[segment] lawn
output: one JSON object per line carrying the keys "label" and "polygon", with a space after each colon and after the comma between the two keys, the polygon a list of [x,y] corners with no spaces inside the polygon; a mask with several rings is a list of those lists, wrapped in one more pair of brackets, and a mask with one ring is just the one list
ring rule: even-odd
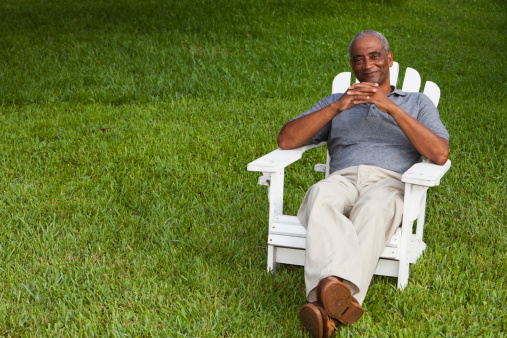
{"label": "lawn", "polygon": [[[396,279],[375,276],[364,304],[366,314],[355,325],[342,329],[336,336],[507,336],[507,231],[506,227],[507,111],[507,5],[501,0],[310,1],[210,0],[183,1],[163,0],[4,0],[0,5],[0,307],[0,336],[75,336],[306,337],[296,313],[305,302],[303,268],[283,266],[275,275],[266,273],[267,188],[257,185],[257,174],[245,171],[247,163],[276,148],[276,136],[283,124],[330,93],[333,76],[348,69],[348,41],[360,30],[375,29],[384,33],[401,68],[401,78],[407,65],[418,70],[424,79],[436,82],[443,91],[438,110],[451,135],[451,168],[439,187],[431,189],[428,196],[425,255],[411,269],[409,284],[402,293],[396,289]],[[286,213],[295,213],[306,189],[322,176],[312,171],[314,163],[324,160],[323,148],[314,151],[287,171]]]}

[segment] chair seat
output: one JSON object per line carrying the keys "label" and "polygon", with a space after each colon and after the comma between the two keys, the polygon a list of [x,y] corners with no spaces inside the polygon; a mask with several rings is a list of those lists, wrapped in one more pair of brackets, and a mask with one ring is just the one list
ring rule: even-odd
{"label": "chair seat", "polygon": [[[299,220],[296,216],[282,215],[278,215],[274,220],[269,230],[268,245],[278,252],[276,254],[278,263],[304,266],[305,262],[304,250],[306,249],[306,229],[300,224]],[[383,251],[380,258],[382,260],[399,260],[399,245],[401,238],[402,229],[400,225],[396,230],[390,241],[386,246]],[[408,259],[410,263],[415,263],[422,254],[426,247],[425,243],[418,239],[416,235],[410,235],[408,240],[409,242],[409,250]],[[396,276],[395,271],[391,275]]]}
{"label": "chair seat", "polygon": [[[306,230],[300,223],[296,216],[282,215],[276,217],[269,231],[268,241],[268,245],[306,250]],[[398,249],[398,244],[401,238],[401,225],[396,231],[389,243],[385,248],[380,258],[391,259],[398,259],[397,255]]]}

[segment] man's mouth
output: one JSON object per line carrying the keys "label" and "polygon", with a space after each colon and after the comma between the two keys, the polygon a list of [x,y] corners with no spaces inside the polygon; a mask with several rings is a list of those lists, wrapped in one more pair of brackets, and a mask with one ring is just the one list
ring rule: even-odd
{"label": "man's mouth", "polygon": [[373,72],[363,73],[364,76],[369,77],[370,77],[377,74],[378,72],[379,71],[375,71]]}

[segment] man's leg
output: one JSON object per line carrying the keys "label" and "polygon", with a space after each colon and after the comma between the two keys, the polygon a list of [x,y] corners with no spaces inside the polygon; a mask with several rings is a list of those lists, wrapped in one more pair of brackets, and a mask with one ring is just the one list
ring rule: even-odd
{"label": "man's leg", "polygon": [[365,297],[379,258],[385,246],[389,241],[397,228],[401,224],[403,211],[404,183],[400,181],[401,175],[387,170],[369,166],[359,166],[357,188],[359,191],[359,197],[349,217],[355,227],[360,248],[361,258],[361,281],[359,285],[359,293],[353,295],[361,304]]}
{"label": "man's leg", "polygon": [[333,275],[338,276],[351,282],[347,284],[353,293],[357,293],[361,279],[361,251],[354,225],[347,217],[354,204],[359,196],[355,186],[357,167],[352,167],[332,174],[327,178],[312,186],[308,191],[298,213],[298,217],[303,226],[307,227],[305,274],[305,282],[308,302],[312,302],[317,300],[315,289],[321,279]]}

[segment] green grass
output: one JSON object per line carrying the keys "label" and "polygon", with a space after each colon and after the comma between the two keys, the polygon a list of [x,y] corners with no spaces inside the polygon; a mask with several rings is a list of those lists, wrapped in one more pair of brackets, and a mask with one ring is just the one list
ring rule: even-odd
{"label": "green grass", "polygon": [[[429,191],[425,238],[428,248],[420,262],[412,267],[408,288],[397,292],[394,278],[375,277],[365,302],[366,314],[358,323],[340,331],[339,336],[506,336],[507,281],[506,178],[507,7],[503,1],[318,1],[128,1],[4,0],[0,6],[0,244],[0,334],[7,336],[253,336],[306,336],[296,312],[305,301],[303,271],[297,267],[283,267],[274,275],[266,274],[267,200],[265,187],[257,186],[257,174],[245,171],[247,163],[276,148],[276,135],[283,124],[329,93],[333,76],[348,69],[347,45],[354,34],[363,29],[376,29],[387,35],[402,72],[409,65],[441,87],[440,115],[451,134],[451,169],[440,186]],[[323,150],[316,150],[287,171],[286,213],[295,213],[306,189],[321,176],[310,169],[324,157]]]}

